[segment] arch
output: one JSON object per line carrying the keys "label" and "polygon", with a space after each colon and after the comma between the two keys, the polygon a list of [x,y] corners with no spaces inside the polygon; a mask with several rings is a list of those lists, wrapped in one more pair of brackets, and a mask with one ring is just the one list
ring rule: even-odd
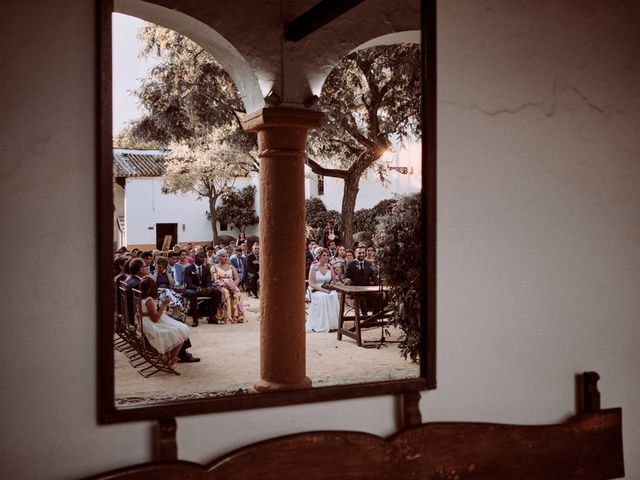
{"label": "arch", "polygon": [[307,77],[311,89],[314,94],[319,96],[325,81],[328,76],[341,59],[352,52],[381,45],[390,45],[402,43],[412,43],[421,44],[421,30],[407,30],[378,36],[365,41],[350,50],[344,51],[333,58],[331,63],[326,63],[319,69],[314,72],[307,72]]}
{"label": "arch", "polygon": [[206,24],[184,13],[140,0],[114,0],[114,12],[125,14],[139,18],[173,30],[189,38],[201,46],[216,59],[230,76],[237,87],[247,112],[258,110],[264,106],[264,100],[257,77],[245,59],[236,48],[225,38]]}
{"label": "arch", "polygon": [[355,51],[382,45],[389,45],[403,43],[414,43],[418,44],[421,43],[421,34],[420,30],[409,30],[407,31],[397,32],[376,37],[361,44],[353,49],[349,53]]}

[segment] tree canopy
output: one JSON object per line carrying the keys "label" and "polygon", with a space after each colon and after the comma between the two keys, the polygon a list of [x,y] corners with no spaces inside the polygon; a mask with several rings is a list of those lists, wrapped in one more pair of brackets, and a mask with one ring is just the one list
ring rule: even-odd
{"label": "tree canopy", "polygon": [[257,144],[255,135],[246,133],[241,127],[240,116],[245,110],[238,91],[231,78],[218,62],[200,46],[174,31],[151,24],[147,24],[138,36],[143,44],[140,56],[145,57],[152,56],[160,61],[143,81],[135,94],[148,113],[131,124],[132,135],[143,141],[153,141],[166,144],[176,142],[192,146],[206,146],[210,148],[223,145],[249,156],[252,160],[252,170],[259,170],[256,158]]}
{"label": "tree canopy", "polygon": [[220,222],[235,226],[240,232],[244,233],[247,227],[258,223],[259,219],[254,208],[256,189],[255,185],[249,185],[241,189],[233,188],[222,195],[222,205],[217,207],[217,217]]}
{"label": "tree canopy", "polygon": [[[420,113],[421,103],[421,66],[420,45],[399,44],[374,47],[355,51],[344,57],[329,74],[322,89],[317,108],[326,114],[326,120],[321,128],[310,133],[307,151],[307,164],[318,175],[340,178],[344,181],[341,219],[345,242],[350,245],[352,241],[355,205],[361,178],[371,170],[382,181],[386,179],[387,167],[380,159],[393,143],[419,140],[421,136]],[[142,56],[156,56],[160,61],[134,93],[148,113],[131,124],[131,135],[140,140],[167,146],[171,143],[204,150],[225,148],[239,152],[241,158],[250,158],[251,171],[258,171],[256,135],[244,132],[239,118],[245,112],[240,96],[230,77],[213,57],[192,41],[171,30],[148,24],[139,35],[143,43]]]}
{"label": "tree canopy", "polygon": [[342,178],[344,182],[342,206],[342,219],[346,244],[351,244],[353,231],[354,210],[361,177],[372,168],[382,182],[386,179],[387,168],[380,159],[393,143],[420,139],[422,134],[421,121],[421,63],[420,46],[412,44],[399,44],[374,47],[353,52],[343,58],[330,73],[326,80],[321,93],[318,108],[326,114],[326,120],[320,129],[310,132],[307,162],[315,173],[326,176]]}
{"label": "tree canopy", "polygon": [[[163,193],[187,193],[191,191],[195,192],[199,198],[206,198],[208,202],[208,209],[207,215],[211,223],[213,241],[218,242],[217,217],[216,205],[219,198],[231,191],[237,177],[246,176],[252,168],[252,159],[245,155],[223,145],[216,148],[210,148],[206,145],[189,146],[184,143],[173,143],[169,145],[171,150],[166,162],[166,171],[163,181],[162,189]],[[217,143],[213,139],[211,143]]]}

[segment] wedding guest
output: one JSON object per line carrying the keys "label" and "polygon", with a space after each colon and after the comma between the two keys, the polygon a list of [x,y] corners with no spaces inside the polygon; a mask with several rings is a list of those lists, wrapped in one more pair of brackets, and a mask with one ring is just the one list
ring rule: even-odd
{"label": "wedding guest", "polygon": [[158,289],[155,281],[152,278],[148,277],[141,281],[140,286],[142,301],[142,319],[145,336],[151,345],[161,354],[165,355],[166,359],[170,366],[174,366],[179,360],[179,354],[189,337],[189,328],[184,324],[169,317],[166,313],[166,309],[170,301],[168,298],[161,301],[159,307],[156,303],[156,298],[158,294]]}
{"label": "wedding guest", "polygon": [[218,309],[217,316],[218,323],[244,323],[245,319],[242,305],[242,301],[239,286],[240,278],[237,269],[230,263],[227,250],[223,249],[216,252],[218,263],[211,267],[211,274],[213,279],[218,282],[222,292],[222,300]]}
{"label": "wedding guest", "polygon": [[195,254],[194,264],[187,267],[184,272],[184,279],[186,284],[186,288],[183,295],[191,300],[191,314],[194,320],[193,325],[194,327],[198,326],[197,315],[197,297],[209,297],[211,300],[206,303],[208,307],[208,319],[209,323],[216,323],[215,316],[222,297],[221,291],[212,285],[210,270],[204,266],[204,253]]}
{"label": "wedding guest", "polygon": [[175,291],[176,283],[171,272],[168,271],[168,259],[164,257],[161,257],[156,260],[156,271],[152,274],[150,276],[157,284],[159,294],[158,297],[158,301],[163,302],[166,298],[170,301],[169,305],[172,310],[170,316],[182,321],[186,315],[185,314],[184,302],[182,295]]}
{"label": "wedding guest", "polygon": [[252,253],[247,256],[247,265],[246,270],[248,290],[248,295],[251,296],[252,295],[258,298],[258,293],[259,271],[260,266],[259,257],[259,246],[258,242],[255,242],[252,247]]}

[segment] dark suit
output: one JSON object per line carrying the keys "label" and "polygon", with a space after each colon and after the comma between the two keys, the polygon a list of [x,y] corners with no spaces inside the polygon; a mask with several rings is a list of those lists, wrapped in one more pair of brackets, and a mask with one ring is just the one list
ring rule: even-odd
{"label": "dark suit", "polygon": [[140,284],[142,280],[139,276],[130,275],[125,281],[126,287],[126,292],[128,315],[130,325],[135,325],[134,314],[133,293],[133,289],[140,289]]}
{"label": "dark suit", "polygon": [[258,295],[259,264],[260,263],[253,263],[257,260],[259,261],[259,254],[257,257],[254,253],[250,253],[247,257],[246,275],[247,281],[248,289],[250,293],[257,297]]}
{"label": "dark suit", "polygon": [[[372,267],[371,262],[364,260],[361,267],[359,262],[355,260],[348,264],[346,268],[345,277],[351,279],[351,285],[358,286],[365,286],[378,285],[378,279],[377,274]],[[363,315],[367,315],[368,310],[372,309],[374,313],[380,310],[382,306],[382,300],[378,293],[373,292],[360,296],[360,310]]]}
{"label": "dark suit", "polygon": [[305,279],[308,278],[309,271],[310,267],[314,260],[314,257],[312,253],[307,247],[305,255]]}
{"label": "dark suit", "polygon": [[[212,299],[208,303],[209,308],[209,323],[215,323],[216,312],[221,301],[222,296],[222,292],[215,288],[211,288],[212,284],[211,274],[209,268],[205,264],[201,265],[201,275],[197,274],[197,265],[193,264],[186,267],[184,273],[183,280],[187,286],[183,294],[186,297],[194,300],[199,296],[208,296]],[[197,301],[191,301],[191,314],[195,320],[197,316],[195,310],[197,307]],[[208,295],[203,295],[202,289],[209,288]]]}
{"label": "dark suit", "polygon": [[[325,248],[329,248],[329,243],[330,241],[334,241],[336,245],[340,245],[340,237],[338,233],[335,229],[331,232],[326,228],[323,232],[322,238],[322,242],[321,246]],[[333,240],[329,239],[329,235],[333,232],[333,234],[335,238]]]}
{"label": "dark suit", "polygon": [[243,255],[239,256],[235,254],[230,257],[230,263],[235,267],[238,272],[240,279],[240,285],[244,288],[246,288],[246,275],[247,257]]}

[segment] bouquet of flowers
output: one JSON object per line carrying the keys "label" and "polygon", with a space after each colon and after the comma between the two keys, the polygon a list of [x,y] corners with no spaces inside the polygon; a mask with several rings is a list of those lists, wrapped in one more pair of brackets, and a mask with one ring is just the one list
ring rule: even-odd
{"label": "bouquet of flowers", "polygon": [[333,282],[327,281],[320,286],[323,288],[329,290],[335,290],[335,288],[332,283]]}

